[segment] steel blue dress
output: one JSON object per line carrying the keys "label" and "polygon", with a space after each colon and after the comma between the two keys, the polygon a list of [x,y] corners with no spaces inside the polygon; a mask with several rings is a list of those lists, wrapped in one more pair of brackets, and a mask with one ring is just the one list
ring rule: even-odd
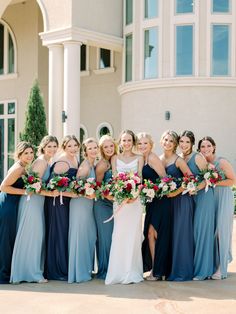
{"label": "steel blue dress", "polygon": [[[146,204],[146,212],[144,224],[144,240],[142,244],[142,251],[144,268],[144,272],[152,270],[154,276],[156,277],[169,276],[171,268],[171,200],[166,197],[159,199],[155,197],[152,202]],[[148,234],[149,227],[151,224],[157,232],[157,238],[155,248],[154,264],[152,266],[152,261],[149,247]],[[150,180],[155,183],[159,176],[154,169],[149,166],[149,164],[145,164],[142,170],[142,175],[143,179]]]}
{"label": "steel blue dress", "polygon": [[[193,276],[193,266],[194,248],[193,229],[193,225],[194,203],[193,198],[188,194],[183,195],[179,194],[178,196],[171,198],[172,214],[172,262],[171,273],[167,280],[176,281],[183,281],[192,280]],[[176,178],[180,178],[183,176],[181,171],[178,168],[175,163],[174,163],[166,167],[166,173]]]}
{"label": "steel blue dress", "polygon": [[[45,197],[43,196],[32,194],[29,200],[27,200],[27,196],[21,196],[19,204],[17,227],[17,233],[13,252],[10,282],[19,282],[23,281],[32,282],[38,282],[44,279],[43,275],[45,254],[45,230],[44,207],[44,203]],[[50,167],[48,166],[41,180],[44,182],[49,178],[50,172]]]}
{"label": "steel blue dress", "polygon": [[[195,203],[194,222],[194,244],[195,248],[194,259],[194,278],[199,280],[203,280],[212,275],[214,270],[214,229],[215,211],[213,189],[210,187],[206,193],[204,189],[200,190],[193,198]],[[197,153],[194,153],[188,161],[188,165],[191,171],[195,176],[199,175],[200,171],[196,164],[195,160]]]}
{"label": "steel blue dress", "polygon": [[[233,193],[231,187],[225,186],[216,186],[214,190],[215,205],[216,211],[215,241],[215,254],[216,258],[215,263],[215,270],[220,266],[221,277],[222,279],[227,278],[227,271],[228,265],[232,260],[232,238],[233,224],[234,202]],[[221,157],[216,159],[214,163],[217,169],[222,171],[220,168],[219,163],[222,158]],[[225,179],[224,173],[222,178]]]}
{"label": "steel blue dress", "polygon": [[[108,267],[109,258],[111,243],[113,228],[113,220],[106,223],[103,222],[111,217],[113,213],[113,202],[107,199],[98,199],[94,204],[94,213],[97,230],[97,241],[96,245],[97,257],[98,269],[97,278],[101,279],[105,279]],[[103,182],[108,182],[112,177],[112,172],[109,168],[104,175]]]}
{"label": "steel blue dress", "polygon": [[[55,205],[54,202],[54,198],[50,197],[45,197],[45,205],[46,239],[46,255],[45,276],[47,279],[54,280],[64,280],[64,281],[68,279],[68,241],[69,219],[69,211],[70,197],[63,197],[63,204],[60,204],[60,196],[55,198]],[[71,179],[76,176],[77,168],[69,168],[67,172],[67,177]],[[49,179],[53,177],[53,175],[58,175],[53,173],[53,170],[55,166],[55,162],[52,166],[51,173]]]}
{"label": "steel blue dress", "polygon": [[[82,197],[71,199],[70,205],[69,228],[68,247],[69,245],[69,262],[68,281],[69,283],[78,282],[82,282],[91,280],[92,272],[94,268],[95,247],[96,241],[96,228],[93,209],[94,200]],[[88,178],[95,178],[95,173],[94,168],[91,168]]]}
{"label": "steel blue dress", "polygon": [[[10,278],[11,266],[11,262],[13,250],[16,234],[16,228],[17,220],[18,206],[21,195],[8,194],[2,191],[0,194],[0,284],[5,284],[9,283]],[[12,186],[16,188],[23,188],[24,184],[22,178],[19,178]]]}

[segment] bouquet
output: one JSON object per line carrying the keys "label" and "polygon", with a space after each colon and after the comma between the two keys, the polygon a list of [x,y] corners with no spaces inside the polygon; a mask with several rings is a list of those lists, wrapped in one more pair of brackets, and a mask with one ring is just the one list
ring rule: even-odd
{"label": "bouquet", "polygon": [[[56,190],[60,192],[60,203],[62,206],[63,202],[63,198],[62,193],[63,192],[67,191],[70,192],[70,186],[69,188],[70,179],[65,175],[67,174],[62,174],[60,175],[56,175],[52,177],[46,186],[46,190],[53,191],[51,190]],[[55,206],[55,196],[54,199],[53,205]]]}
{"label": "bouquet", "polygon": [[163,177],[158,180],[157,181],[157,186],[159,190],[158,196],[161,198],[162,197],[169,194],[169,193],[173,192],[178,189],[177,183],[175,178],[169,175],[164,177]]}
{"label": "bouquet", "polygon": [[185,174],[183,178],[181,180],[181,187],[185,190],[182,193],[182,195],[187,194],[185,193],[196,194],[197,192],[197,187],[199,183],[199,178],[191,174],[192,175]]}
{"label": "bouquet", "polygon": [[205,179],[206,184],[205,191],[206,193],[208,191],[209,187],[215,187],[217,182],[221,181],[223,178],[223,173],[217,169],[216,168],[215,166],[209,163],[207,166],[207,169],[201,171],[200,176],[201,176],[204,181]]}
{"label": "bouquet", "polygon": [[142,185],[140,185],[140,197],[142,204],[144,204],[148,202],[152,202],[153,198],[156,196],[157,196],[159,189],[158,185],[153,183],[151,180],[144,179],[144,181]]}
{"label": "bouquet", "polygon": [[86,197],[87,196],[91,196],[95,194],[96,194],[97,187],[97,183],[95,179],[96,178],[76,178],[78,179],[74,179],[70,184],[71,191],[78,195]]}
{"label": "bouquet", "polygon": [[114,196],[114,200],[120,205],[126,200],[130,200],[138,197],[140,191],[139,188],[140,183],[141,185],[141,180],[137,173],[135,173],[129,172],[131,173],[119,172],[113,179],[112,187],[110,192],[111,194],[110,195]]}
{"label": "bouquet", "polygon": [[[41,179],[39,178],[38,173],[30,171],[23,175],[22,177],[24,184],[24,188],[26,191],[26,193],[39,193],[42,187]],[[27,201],[31,200],[30,199],[30,195],[27,196]]]}
{"label": "bouquet", "polygon": [[101,198],[103,199],[107,197],[108,196],[113,196],[112,194],[113,184],[114,186],[114,182],[111,178],[108,182],[101,182],[103,183],[97,182],[96,196],[97,198]]}

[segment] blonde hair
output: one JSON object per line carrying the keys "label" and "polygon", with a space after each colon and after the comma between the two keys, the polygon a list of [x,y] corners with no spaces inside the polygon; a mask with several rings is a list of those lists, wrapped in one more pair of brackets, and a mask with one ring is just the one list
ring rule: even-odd
{"label": "blonde hair", "polygon": [[98,147],[98,145],[97,140],[94,138],[90,137],[83,141],[82,146],[83,156],[86,157],[87,157],[87,148],[88,144],[92,143],[96,143]]}
{"label": "blonde hair", "polygon": [[160,143],[162,144],[164,138],[168,135],[170,135],[172,137],[174,144],[174,150],[172,151],[176,152],[178,145],[179,141],[179,137],[177,133],[176,132],[171,130],[168,130],[164,132],[161,137]]}
{"label": "blonde hair", "polygon": [[102,158],[106,159],[106,157],[103,150],[103,145],[105,141],[111,141],[114,145],[114,155],[116,155],[118,150],[117,143],[115,141],[110,135],[106,134],[107,135],[104,135],[100,138],[99,143],[99,148],[100,154]]}
{"label": "blonde hair", "polygon": [[151,135],[149,133],[145,132],[141,132],[136,135],[137,139],[137,143],[141,138],[147,138],[151,146],[151,148],[152,150],[154,146],[154,142]]}
{"label": "blonde hair", "polygon": [[24,141],[22,141],[18,143],[16,147],[16,150],[14,154],[14,160],[16,161],[20,160],[19,159],[26,149],[31,148],[34,152],[34,148],[32,144],[31,143]]}
{"label": "blonde hair", "polygon": [[80,145],[81,146],[79,141],[76,137],[75,135],[69,135],[65,136],[62,140],[61,147],[61,149],[65,150],[66,147],[69,141],[74,140],[80,149]]}
{"label": "blonde hair", "polygon": [[44,150],[47,145],[51,142],[55,142],[57,146],[59,145],[58,142],[57,138],[54,136],[48,135],[44,137],[41,141],[39,145],[37,154],[38,156],[44,154]]}

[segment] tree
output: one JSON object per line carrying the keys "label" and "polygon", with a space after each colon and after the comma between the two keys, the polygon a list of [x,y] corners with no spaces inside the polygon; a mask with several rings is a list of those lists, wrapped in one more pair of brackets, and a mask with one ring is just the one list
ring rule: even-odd
{"label": "tree", "polygon": [[43,99],[40,90],[37,80],[34,83],[33,87],[31,89],[26,112],[26,119],[24,129],[22,133],[20,133],[20,140],[28,141],[29,142],[36,146],[38,146],[44,136],[48,134],[47,132],[46,123],[46,116],[45,112]]}

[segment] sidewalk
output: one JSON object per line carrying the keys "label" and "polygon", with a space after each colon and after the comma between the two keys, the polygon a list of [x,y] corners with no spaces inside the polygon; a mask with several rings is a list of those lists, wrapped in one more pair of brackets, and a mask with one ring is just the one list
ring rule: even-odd
{"label": "sidewalk", "polygon": [[101,314],[155,314],[183,314],[206,314],[216,314],[221,313],[232,314],[236,313],[236,220],[234,220],[233,249],[234,260],[230,265],[228,279],[215,281],[213,280],[185,282],[186,283],[162,282],[149,282],[145,281],[139,284],[123,285],[105,286],[103,281],[97,280],[81,284],[68,284],[64,282],[60,282],[52,281],[47,284],[28,284],[26,283],[18,285],[0,285],[0,313],[9,314],[37,314],[41,313],[58,314],[70,314],[79,313],[88,314],[92,313]]}

